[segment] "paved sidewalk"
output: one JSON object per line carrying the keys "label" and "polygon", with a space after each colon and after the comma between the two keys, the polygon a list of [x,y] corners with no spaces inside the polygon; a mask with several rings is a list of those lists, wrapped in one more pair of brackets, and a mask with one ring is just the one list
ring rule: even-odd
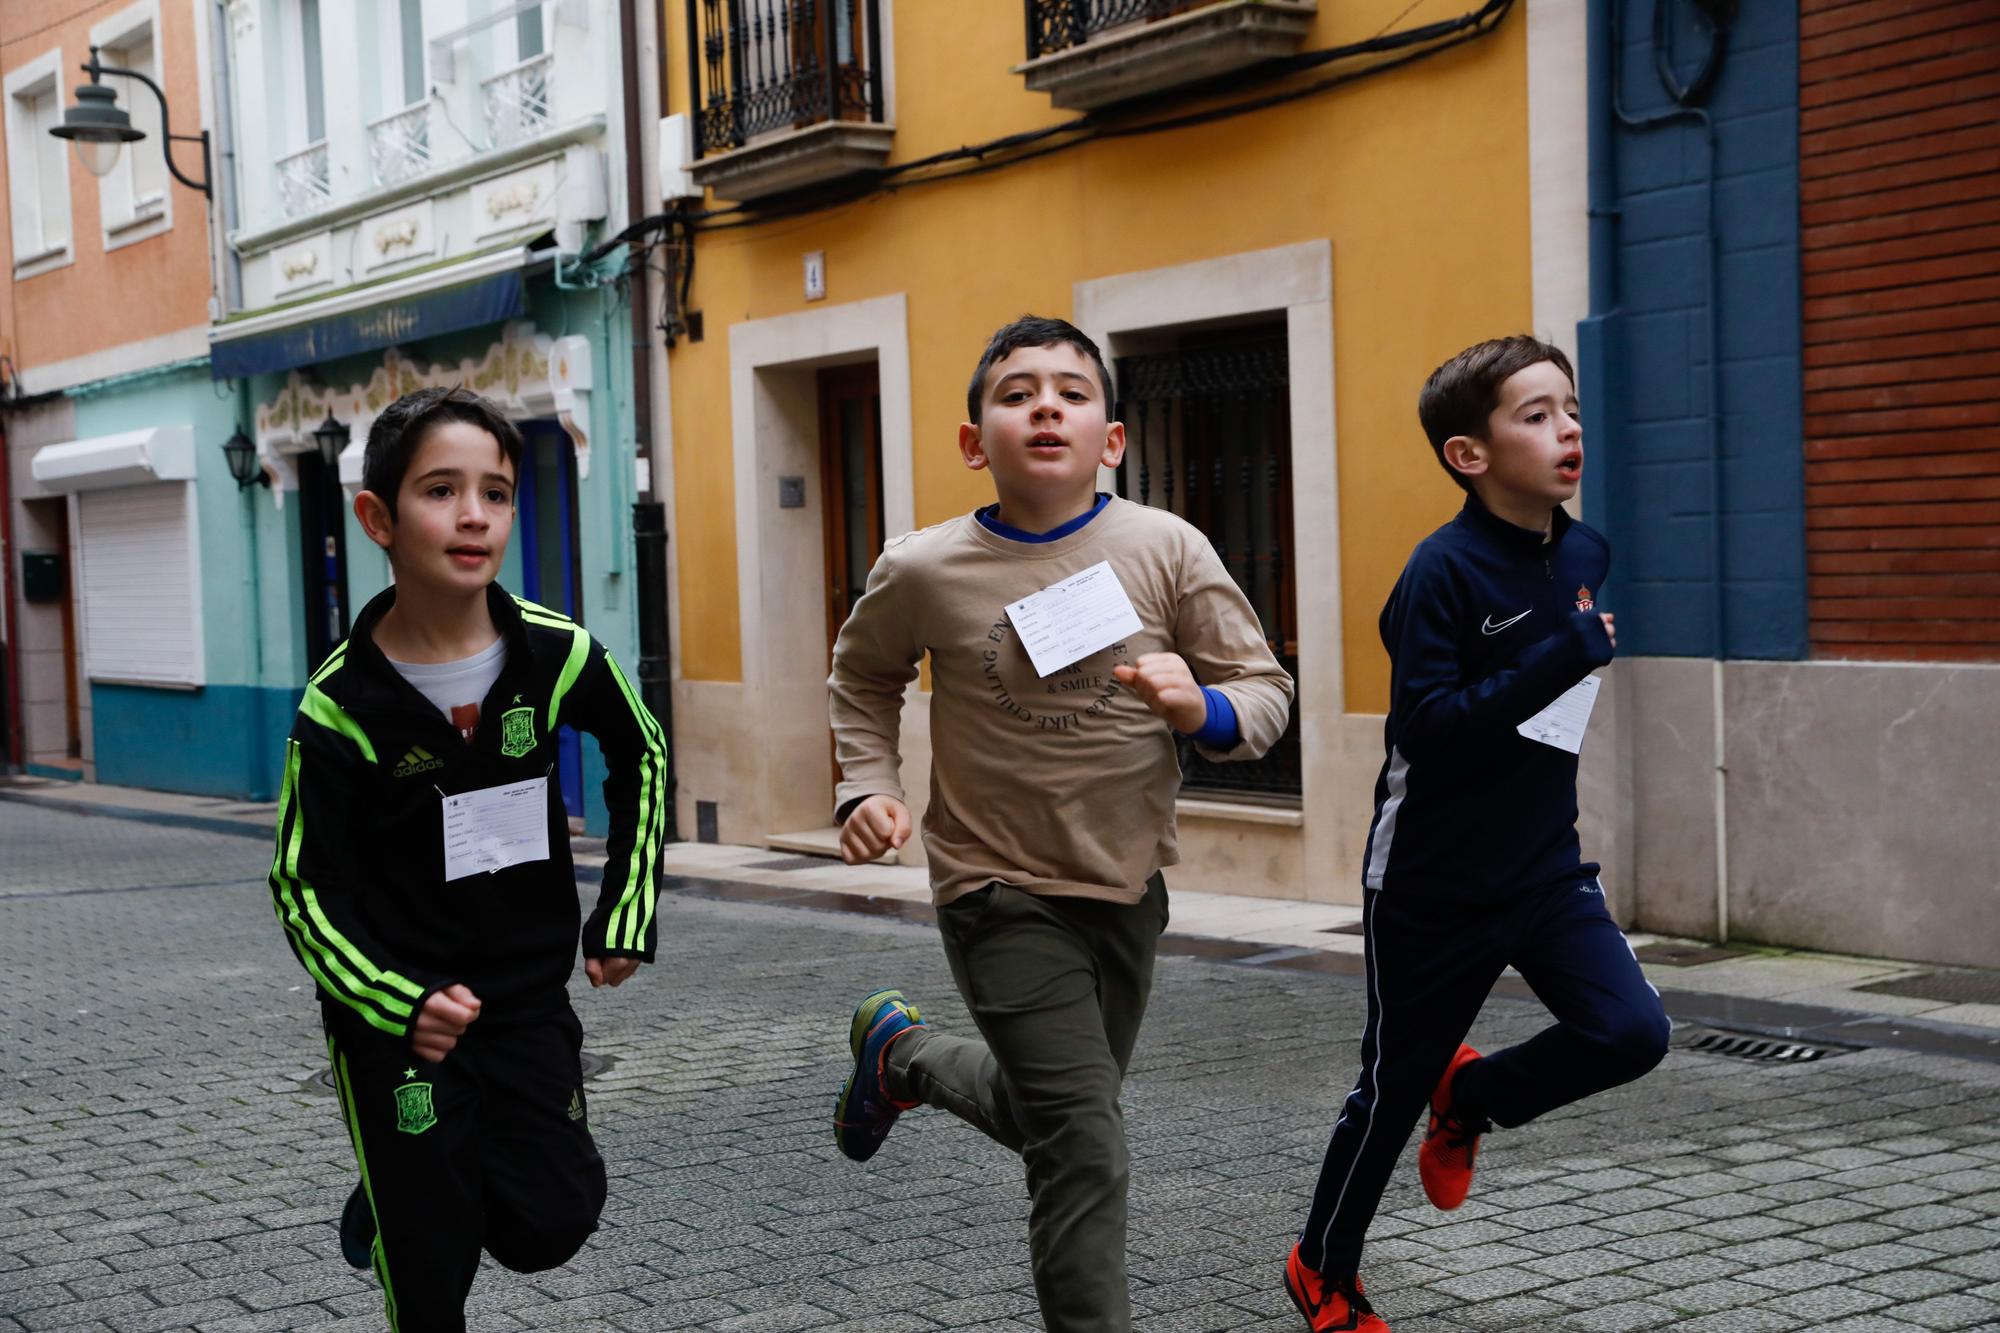
{"label": "paved sidewalk", "polygon": [[[1879,1044],[1886,1038],[1967,1055],[1986,1045],[1990,1057],[2000,1060],[2000,1002],[1968,1002],[1955,996],[1973,992],[2000,998],[2000,972],[1797,950],[1751,948],[1711,961],[1680,965],[1660,959],[1708,953],[1696,943],[1632,931],[1628,936],[1654,985],[1662,991],[1731,1002],[1705,1005],[1692,1017],[1741,1029]],[[1203,956],[1315,971],[1359,972],[1363,950],[1360,907],[1286,901],[1198,891],[1169,874],[1173,898],[1172,936],[1215,944],[1187,948]],[[799,906],[838,906],[832,895],[854,900],[845,906],[928,922],[929,889],[923,868],[875,864],[851,868],[831,859],[756,847],[684,842],[670,845],[663,867],[672,874],[769,890]],[[90,810],[187,827],[240,831],[268,831],[276,817],[275,805],[46,779],[0,779],[0,800],[31,801],[54,809]],[[578,837],[573,850],[580,868],[602,865],[601,842]],[[1942,998],[1861,989],[1913,979]],[[772,902],[773,894],[743,891],[735,896]],[[1856,1019],[1882,1020],[1854,1030]]]}
{"label": "paved sidewalk", "polygon": [[[0,811],[0,1332],[380,1330],[375,1283],[338,1260],[334,1222],[356,1170],[325,1075],[310,982],[283,944],[263,881],[270,851],[259,828],[81,816],[45,803],[2,799]],[[604,1226],[572,1264],[539,1276],[484,1269],[470,1304],[474,1330],[587,1329],[605,1333],[1029,1333],[1038,1328],[1027,1267],[1020,1163],[939,1111],[913,1112],[866,1167],[840,1160],[828,1132],[851,1004],[873,985],[902,984],[945,1030],[968,1029],[922,902],[828,893],[862,910],[795,910],[824,891],[712,862],[661,898],[662,960],[615,993],[574,989],[589,1052],[610,1062],[589,1081],[591,1118],[612,1174]],[[2000,1065],[1881,1045],[1799,1065],[1754,1064],[1682,1046],[1649,1078],[1487,1140],[1472,1201],[1448,1216],[1424,1203],[1407,1150],[1373,1229],[1364,1274],[1396,1333],[1777,1333],[2000,1329]],[[1138,1333],[1300,1333],[1276,1279],[1354,1063],[1365,998],[1358,978],[1183,948],[1164,957],[1123,1100],[1134,1154],[1131,1268]],[[1539,1006],[1500,997],[1479,1017],[1474,1044],[1515,1042],[1547,1022]]]}

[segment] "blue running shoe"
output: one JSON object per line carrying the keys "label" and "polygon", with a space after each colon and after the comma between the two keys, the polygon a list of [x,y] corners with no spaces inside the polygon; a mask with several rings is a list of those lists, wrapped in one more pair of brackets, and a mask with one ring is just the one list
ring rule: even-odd
{"label": "blue running shoe", "polygon": [[923,1026],[917,1008],[897,989],[885,989],[867,995],[858,1005],[850,1025],[850,1046],[856,1066],[842,1086],[834,1112],[835,1143],[843,1155],[858,1162],[872,1158],[902,1111],[916,1106],[915,1102],[898,1102],[890,1097],[886,1088],[885,1054],[892,1039],[915,1027]]}

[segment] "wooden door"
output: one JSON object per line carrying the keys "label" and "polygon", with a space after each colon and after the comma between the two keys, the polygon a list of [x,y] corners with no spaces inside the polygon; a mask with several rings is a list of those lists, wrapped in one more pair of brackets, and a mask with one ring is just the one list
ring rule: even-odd
{"label": "wooden door", "polygon": [[823,369],[818,374],[823,529],[825,550],[828,662],[839,631],[866,588],[868,574],[884,543],[880,449],[880,398],[877,365],[869,364]]}

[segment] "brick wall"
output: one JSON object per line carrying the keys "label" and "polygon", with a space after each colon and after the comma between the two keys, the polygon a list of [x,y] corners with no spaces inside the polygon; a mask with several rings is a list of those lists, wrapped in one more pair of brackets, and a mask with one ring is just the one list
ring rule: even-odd
{"label": "brick wall", "polygon": [[2000,5],[1949,0],[1805,0],[1800,22],[1805,428],[1811,643],[1815,657],[2000,660],[2000,468],[1991,445],[2000,420]]}

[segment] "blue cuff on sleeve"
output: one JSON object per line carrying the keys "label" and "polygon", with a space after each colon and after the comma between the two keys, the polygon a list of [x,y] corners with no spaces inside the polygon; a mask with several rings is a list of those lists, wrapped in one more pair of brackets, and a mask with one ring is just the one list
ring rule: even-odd
{"label": "blue cuff on sleeve", "polygon": [[1225,694],[1212,687],[1203,687],[1207,713],[1203,726],[1191,736],[1196,743],[1217,750],[1233,749],[1241,740],[1240,726],[1234,707]]}

